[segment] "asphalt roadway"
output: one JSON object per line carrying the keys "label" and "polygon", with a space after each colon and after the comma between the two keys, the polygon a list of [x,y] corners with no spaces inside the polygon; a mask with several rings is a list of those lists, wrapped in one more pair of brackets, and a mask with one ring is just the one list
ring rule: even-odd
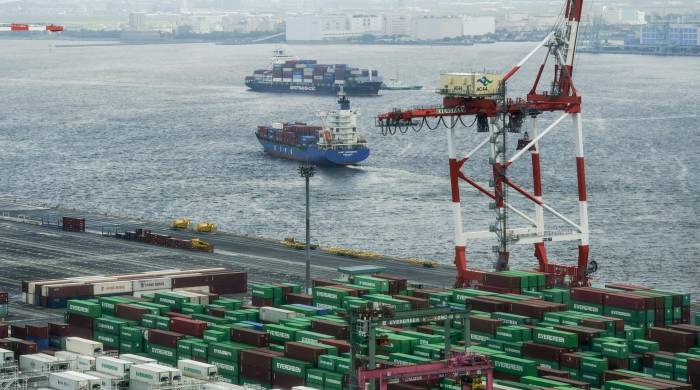
{"label": "asphalt roadway", "polygon": [[[213,234],[200,234],[170,230],[167,224],[116,217],[80,211],[53,209],[22,204],[16,201],[0,200],[0,291],[7,291],[11,294],[10,315],[6,322],[35,322],[59,319],[62,311],[44,309],[21,303],[21,281],[87,275],[105,275],[177,268],[184,269],[218,267],[247,271],[249,282],[292,282],[303,283],[305,272],[305,251],[286,247],[277,241],[218,232]],[[428,286],[449,287],[456,277],[453,267],[425,268],[396,259],[387,258],[357,259],[330,254],[314,249],[311,253],[311,278],[333,278],[337,276],[337,268],[341,266],[372,264],[386,266],[386,274],[403,277],[420,282]],[[183,238],[198,237],[215,245],[214,253],[209,253],[162,247],[143,243],[121,240],[103,234],[109,232],[131,230],[138,227]],[[62,231],[54,225],[61,215],[86,218],[86,233]]]}

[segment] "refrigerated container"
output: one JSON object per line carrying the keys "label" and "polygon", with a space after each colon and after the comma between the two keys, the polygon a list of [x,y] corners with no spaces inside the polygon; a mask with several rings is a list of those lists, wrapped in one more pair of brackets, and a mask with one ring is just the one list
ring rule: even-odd
{"label": "refrigerated container", "polygon": [[95,341],[77,337],[66,337],[66,351],[88,356],[95,356],[95,355],[103,352],[103,343]]}
{"label": "refrigerated container", "polygon": [[132,365],[130,369],[130,375],[131,385],[135,382],[139,382],[151,385],[169,384],[171,375],[168,367],[158,365],[148,363],[150,364],[142,364]]}
{"label": "refrigerated container", "polygon": [[207,380],[211,379],[217,375],[218,371],[217,366],[192,360],[183,359],[178,361],[178,365],[177,366],[184,376],[203,380]]}
{"label": "refrigerated container", "polygon": [[100,390],[100,379],[96,377],[82,374],[74,371],[68,371],[64,372],[49,373],[49,386],[55,390]]}
{"label": "refrigerated container", "polygon": [[133,354],[123,354],[119,355],[119,359],[127,361],[134,363],[131,365],[142,364],[157,363],[157,360],[155,359]]}
{"label": "refrigerated container", "polygon": [[80,355],[82,356],[78,356],[77,363],[77,369],[81,371],[84,371],[95,370],[95,357],[91,356],[86,356]]}
{"label": "refrigerated container", "polygon": [[132,362],[125,360],[117,358],[106,356],[99,356],[96,358],[95,367],[96,371],[108,374],[122,377],[123,376],[128,376],[130,368],[133,364]]}

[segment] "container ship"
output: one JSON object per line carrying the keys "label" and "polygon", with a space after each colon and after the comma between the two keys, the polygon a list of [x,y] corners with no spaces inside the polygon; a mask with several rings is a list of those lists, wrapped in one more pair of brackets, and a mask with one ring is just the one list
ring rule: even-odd
{"label": "container ship", "polygon": [[350,102],[344,94],[341,87],[337,109],[320,114],[325,126],[313,126],[302,122],[286,123],[276,123],[270,126],[259,126],[255,134],[266,153],[274,156],[321,165],[349,165],[356,164],[368,158],[370,152],[365,138],[357,132],[357,111],[350,108]]}
{"label": "container ship", "polygon": [[246,86],[252,90],[263,92],[281,92],[336,95],[342,85],[346,94],[356,96],[366,96],[377,95],[383,83],[377,70],[355,68],[345,64],[318,64],[316,60],[300,59],[285,54],[283,50],[279,49],[274,52],[270,68],[255,70],[252,76],[246,76],[245,81]]}

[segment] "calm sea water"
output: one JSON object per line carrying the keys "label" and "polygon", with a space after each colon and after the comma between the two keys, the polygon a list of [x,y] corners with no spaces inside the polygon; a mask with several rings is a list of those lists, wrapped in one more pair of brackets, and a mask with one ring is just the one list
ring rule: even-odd
{"label": "calm sea water", "polygon": [[[66,48],[52,47],[48,41],[1,41],[0,46],[0,173],[0,194],[56,205],[166,221],[177,216],[217,221],[222,230],[268,237],[303,236],[303,183],[296,173],[296,163],[264,156],[253,134],[255,126],[276,121],[317,121],[316,112],[334,107],[334,98],[253,93],[245,89],[242,78],[254,69],[266,66],[274,46],[220,46],[205,44]],[[589,191],[592,258],[600,264],[597,282],[625,280],[700,293],[699,162],[700,59],[581,54],[577,57],[576,82],[584,97],[584,123]],[[323,168],[312,180],[313,239],[323,244],[365,249],[398,256],[430,258],[450,266],[452,259],[450,200],[444,129],[384,137],[373,125],[373,115],[397,107],[440,103],[432,91],[440,71],[505,70],[530,50],[531,44],[497,44],[466,47],[375,46],[288,46],[291,53],[329,63],[344,63],[375,68],[387,77],[399,73],[406,82],[425,84],[427,90],[386,92],[380,97],[351,99],[362,114],[361,123],[371,145],[372,156],[358,168]],[[576,217],[574,143],[569,121],[542,143],[545,199],[555,207]],[[487,229],[492,217],[482,196],[465,187],[463,194],[466,228]],[[469,243],[469,261],[482,269],[490,267],[495,259],[489,249],[493,242]],[[534,264],[531,247],[515,246],[511,263],[518,268]],[[525,92],[534,76],[535,63],[524,69],[511,86],[514,94]],[[575,260],[576,243],[552,245],[552,255],[563,262]],[[484,137],[472,129],[459,130],[462,154],[468,151]],[[532,179],[523,173],[529,163],[526,157],[512,168],[513,178],[528,187]],[[464,169],[486,183],[482,156]],[[527,204],[511,193],[511,201],[528,210]]]}

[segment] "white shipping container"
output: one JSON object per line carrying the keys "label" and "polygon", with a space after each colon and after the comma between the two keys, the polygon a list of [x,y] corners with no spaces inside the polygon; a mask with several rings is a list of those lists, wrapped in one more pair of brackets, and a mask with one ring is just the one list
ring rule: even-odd
{"label": "white shipping container", "polygon": [[158,278],[154,278],[135,280],[132,281],[132,291],[136,292],[139,291],[162,290],[170,290],[172,287],[172,281],[170,277],[162,277]]}
{"label": "white shipping container", "polygon": [[41,353],[35,354],[20,355],[19,366],[20,370],[26,372],[47,372],[50,370],[51,364],[57,361],[57,359],[51,356]]}
{"label": "white shipping container", "polygon": [[124,294],[132,292],[132,282],[128,281],[113,281],[109,282],[102,282],[93,284],[93,295],[118,294]]}
{"label": "white shipping container", "polygon": [[193,286],[195,287],[190,287],[178,289],[172,289],[179,293],[185,293],[192,298],[191,302],[196,304],[209,305],[209,298],[208,294],[210,290],[210,286]]}
{"label": "white shipping container", "polygon": [[141,382],[152,385],[168,384],[171,380],[170,379],[171,375],[168,367],[162,366],[155,364],[140,364],[131,366],[130,373],[130,380]]}
{"label": "white shipping container", "polygon": [[91,389],[95,390],[100,389],[101,383],[101,378],[81,372],[72,372],[72,375],[79,378],[83,378],[89,381]]}
{"label": "white shipping container", "polygon": [[77,369],[77,364],[79,355],[75,353],[66,351],[56,351],[53,356],[59,361],[68,363],[69,369],[73,370]]}
{"label": "white shipping container", "polygon": [[281,320],[300,316],[301,314],[293,311],[267,306],[262,306],[259,311],[259,317],[260,321],[265,322],[278,324]]}
{"label": "white shipping container", "polygon": [[132,295],[132,296],[136,298],[140,298],[144,296],[144,295],[153,294],[161,292],[171,292],[172,290],[165,289],[163,290],[154,290],[134,291]]}
{"label": "white shipping container", "polygon": [[187,359],[178,360],[178,364],[177,366],[184,376],[192,378],[204,380],[208,380],[216,376],[218,371],[217,367],[215,365],[209,364]]}
{"label": "white shipping container", "polygon": [[82,356],[82,355],[78,357],[77,364],[77,369],[81,371],[84,371],[95,370],[95,357],[89,356]]}
{"label": "white shipping container", "polygon": [[114,390],[123,389],[128,387],[128,380],[112,375],[96,371],[88,371],[84,373],[99,378],[100,378],[100,390]]}
{"label": "white shipping container", "polygon": [[132,362],[134,364],[132,365],[138,364],[142,364],[157,363],[157,360],[151,358],[145,357],[139,355],[131,354],[121,354],[120,356],[119,354],[119,359],[126,361]]}
{"label": "white shipping container", "polygon": [[73,375],[76,372],[70,371],[64,372],[49,373],[49,386],[54,390],[98,390],[96,389],[92,389],[90,381],[91,380]]}
{"label": "white shipping container", "polygon": [[14,352],[10,350],[0,348],[0,364],[5,363],[11,363],[15,361],[14,354]]}
{"label": "white shipping container", "polygon": [[99,356],[96,358],[95,367],[96,371],[112,375],[121,376],[128,375],[130,366],[134,363],[129,361],[107,356]]}
{"label": "white shipping container", "polygon": [[67,337],[65,350],[69,352],[73,352],[82,355],[93,356],[102,352],[103,350],[103,343],[77,337]]}
{"label": "white shipping container", "polygon": [[241,386],[224,382],[209,382],[211,383],[206,383],[203,385],[203,389],[206,390],[243,390],[247,389],[243,386]]}

